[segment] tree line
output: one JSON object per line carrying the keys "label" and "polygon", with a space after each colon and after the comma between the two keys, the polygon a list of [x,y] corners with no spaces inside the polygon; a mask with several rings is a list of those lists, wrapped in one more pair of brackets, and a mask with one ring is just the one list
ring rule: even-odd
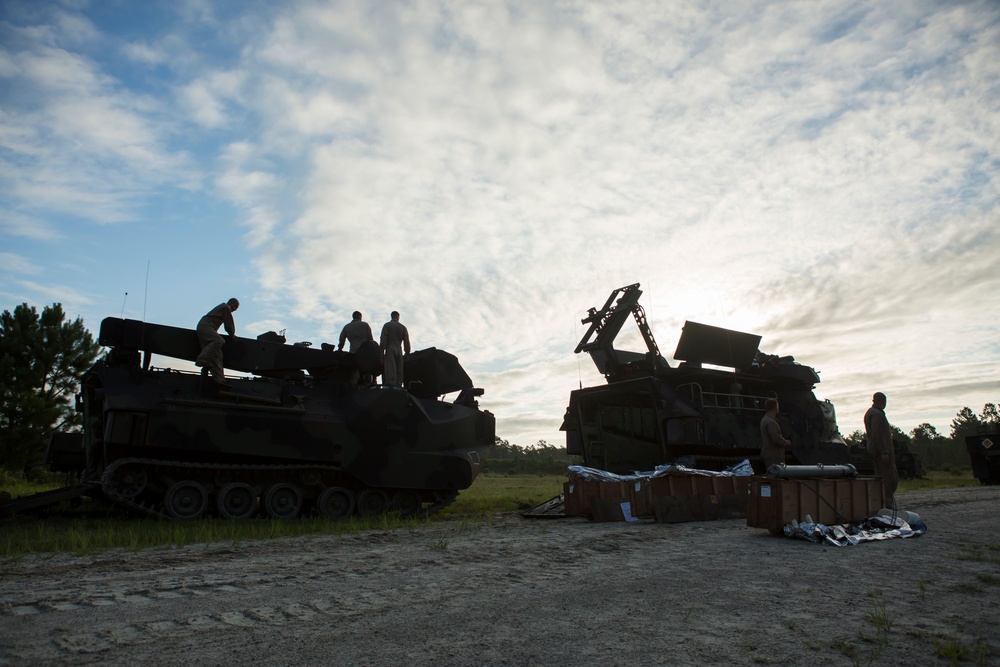
{"label": "tree line", "polygon": [[517,475],[530,474],[544,475],[548,474],[561,475],[566,473],[566,466],[583,463],[581,457],[568,455],[565,446],[557,447],[548,443],[544,440],[539,440],[533,447],[524,447],[511,443],[497,436],[495,440],[495,446],[487,462],[485,470],[487,474]]}

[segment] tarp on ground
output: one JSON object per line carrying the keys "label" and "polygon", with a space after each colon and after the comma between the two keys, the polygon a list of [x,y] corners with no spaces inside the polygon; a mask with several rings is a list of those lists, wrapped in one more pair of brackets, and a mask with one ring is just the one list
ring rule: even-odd
{"label": "tarp on ground", "polygon": [[819,523],[790,523],[783,526],[783,532],[786,537],[841,547],[868,542],[892,539],[916,537],[925,533],[927,529],[926,524],[921,519],[914,519],[909,522],[901,516],[876,515],[856,524],[827,525]]}

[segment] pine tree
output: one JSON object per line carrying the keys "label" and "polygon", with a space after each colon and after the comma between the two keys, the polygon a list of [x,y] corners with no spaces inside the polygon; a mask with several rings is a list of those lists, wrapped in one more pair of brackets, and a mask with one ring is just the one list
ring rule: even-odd
{"label": "pine tree", "polygon": [[12,472],[24,473],[43,462],[50,434],[57,430],[78,430],[81,416],[74,409],[74,398],[81,376],[93,363],[100,349],[79,318],[72,322],[65,322],[65,316],[60,303],[45,307],[40,316],[35,308],[23,303],[12,311],[4,311],[0,317],[0,466]]}

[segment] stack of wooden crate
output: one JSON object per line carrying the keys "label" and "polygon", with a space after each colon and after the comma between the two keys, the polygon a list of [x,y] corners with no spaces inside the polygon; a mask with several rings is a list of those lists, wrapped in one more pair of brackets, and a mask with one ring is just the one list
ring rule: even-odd
{"label": "stack of wooden crate", "polygon": [[585,516],[595,521],[620,521],[632,518],[651,518],[664,523],[739,518],[746,516],[746,502],[749,477],[712,476],[678,473],[653,477],[633,476],[616,480],[596,480],[570,476],[569,481],[564,484],[565,512],[567,516]]}

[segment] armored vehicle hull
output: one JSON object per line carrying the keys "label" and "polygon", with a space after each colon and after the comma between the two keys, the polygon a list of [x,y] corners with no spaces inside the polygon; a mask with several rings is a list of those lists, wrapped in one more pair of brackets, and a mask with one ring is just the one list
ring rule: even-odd
{"label": "armored vehicle hull", "polygon": [[973,470],[974,477],[979,480],[982,485],[995,485],[1000,484],[1000,432],[982,432],[972,436],[966,436],[965,440]]}
{"label": "armored vehicle hull", "polygon": [[[897,471],[899,479],[917,479],[923,477],[922,463],[917,455],[909,450],[909,446],[901,440],[893,439]],[[875,476],[874,462],[865,445],[854,445],[849,447],[850,457],[850,463],[855,466],[860,476]]]}
{"label": "armored vehicle hull", "polygon": [[[191,360],[200,351],[193,331],[109,318],[102,323],[100,342],[112,350],[85,375],[77,402],[84,419],[83,435],[61,434],[50,442],[49,461],[52,468],[79,473],[82,481],[110,500],[185,520],[211,514],[239,520],[259,512],[277,518],[291,518],[311,508],[332,519],[395,510],[407,515],[432,512],[454,500],[460,490],[468,488],[482,470],[496,438],[493,414],[479,409],[476,399],[480,394],[452,355],[434,348],[411,353],[406,388],[358,384],[361,377],[377,374],[378,351],[368,355],[287,345],[268,336],[258,340],[230,338],[223,349],[227,367],[255,372],[251,377],[229,377],[229,388],[220,388],[203,375],[148,367],[152,352]],[[453,402],[444,402],[440,397],[452,391],[460,392]],[[147,354],[140,365],[139,350]]]}
{"label": "armored vehicle hull", "polygon": [[[839,432],[833,403],[817,399],[812,389],[820,380],[815,370],[792,359],[759,353],[760,336],[687,321],[673,358],[682,362],[674,368],[661,356],[637,299],[641,293],[636,284],[614,290],[602,309],[592,308],[582,323],[591,325],[575,352],[589,352],[608,384],[572,391],[562,427],[566,433],[568,454],[582,455],[585,465],[617,473],[650,470],[661,464],[676,462],[715,470],[748,458],[757,472],[764,473],[760,450],[760,424],[767,398],[776,398],[781,406],[778,421],[785,437],[792,441],[786,463],[804,465],[849,463],[849,451]],[[646,353],[616,350],[613,342],[625,321],[634,318],[647,345]]]}

